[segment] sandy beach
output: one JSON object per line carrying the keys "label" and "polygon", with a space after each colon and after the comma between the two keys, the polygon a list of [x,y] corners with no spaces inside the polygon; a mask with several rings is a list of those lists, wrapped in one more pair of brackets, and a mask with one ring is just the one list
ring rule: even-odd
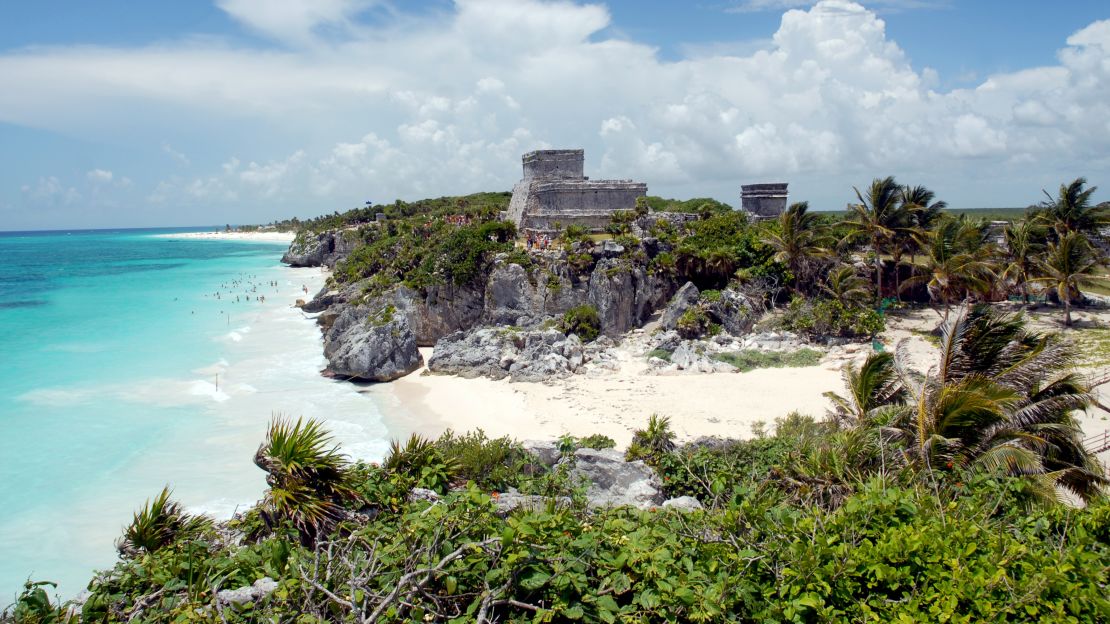
{"label": "sandy beach", "polygon": [[[706,436],[750,438],[755,424],[771,428],[776,419],[795,411],[821,419],[831,405],[824,392],[843,392],[842,369],[847,362],[861,362],[870,350],[869,345],[850,345],[830,350],[816,367],[758,369],[743,373],[695,373],[666,376],[650,375],[642,335],[633,333],[619,346],[620,370],[593,375],[578,375],[545,383],[513,383],[507,380],[473,379],[431,374],[424,368],[391,383],[369,386],[366,392],[374,396],[382,406],[391,435],[402,438],[413,432],[436,437],[445,430],[466,431],[480,428],[493,437],[505,435],[521,440],[556,438],[564,434],[580,436],[598,433],[612,437],[621,449],[627,446],[635,430],[643,427],[652,413],[669,416],[680,441]],[[922,334],[938,324],[940,317],[930,310],[920,310],[894,317],[880,338],[888,349],[900,344],[913,367],[924,372],[935,363],[937,350]],[[1087,437],[1110,429],[1107,414],[1096,408],[1078,416]],[[433,349],[425,348],[421,350],[426,362]]]}
{"label": "sandy beach", "polygon": [[213,231],[209,232],[196,232],[159,234],[154,236],[161,238],[202,240],[229,240],[263,242],[275,242],[288,243],[294,240],[295,234],[291,232],[280,232],[272,231],[260,232]]}

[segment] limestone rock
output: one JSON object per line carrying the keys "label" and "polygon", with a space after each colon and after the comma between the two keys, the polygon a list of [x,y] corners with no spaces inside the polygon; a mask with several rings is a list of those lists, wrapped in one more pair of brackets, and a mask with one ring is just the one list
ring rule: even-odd
{"label": "limestone rock", "polygon": [[665,330],[673,330],[677,325],[678,320],[687,310],[691,306],[696,304],[699,298],[700,293],[696,286],[691,282],[686,282],[672,298],[660,318],[659,328]]}
{"label": "limestone rock", "polygon": [[408,502],[421,502],[436,503],[442,499],[439,494],[432,490],[424,488],[413,488],[408,495]]}
{"label": "limestone rock", "polygon": [[265,577],[256,581],[252,585],[230,590],[222,590],[217,593],[217,599],[220,603],[228,605],[234,604],[239,605],[248,603],[257,602],[269,596],[278,586],[278,582],[269,577]]}
{"label": "limestone rock", "polygon": [[542,440],[529,440],[522,443],[524,450],[534,456],[540,464],[549,468],[554,467],[561,458],[561,453],[556,443],[552,441]]}
{"label": "limestone rock", "polygon": [[295,267],[312,267],[321,266],[334,267],[337,262],[347,257],[359,243],[359,237],[357,231],[350,229],[345,230],[331,230],[315,234],[307,233],[300,235],[291,243],[289,248],[283,256],[281,261]]}
{"label": "limestone rock", "polygon": [[689,496],[682,496],[669,499],[663,502],[662,507],[667,508],[671,508],[687,512],[701,510],[704,508],[700,501],[693,497]]}
{"label": "limestone rock", "polygon": [[711,319],[720,325],[725,332],[734,336],[741,336],[751,331],[761,312],[761,306],[754,304],[743,295],[732,289],[720,290],[720,297],[714,301],[709,302],[707,311]]}
{"label": "limestone rock", "polygon": [[[507,491],[500,493],[494,499],[498,514],[503,517],[516,510],[533,511],[541,511],[547,508],[550,498],[538,495],[527,495],[519,493],[515,488],[511,488]],[[566,497],[556,497],[554,501],[558,507],[567,507],[571,506],[571,500]]]}
{"label": "limestone rock", "polygon": [[594,449],[580,449],[575,452],[573,460],[576,464],[569,474],[572,479],[585,477],[590,483],[587,492],[587,500],[589,505],[597,507],[604,506],[630,506],[645,509],[655,506],[662,502],[661,484],[654,470],[641,461],[625,462],[622,453],[613,449],[598,450]]}
{"label": "limestone rock", "polygon": [[415,336],[403,318],[398,318],[366,306],[348,306],[342,312],[325,335],[324,354],[328,361],[328,371],[337,375],[369,381],[390,381],[412,372],[421,366],[423,360],[418,349]]}

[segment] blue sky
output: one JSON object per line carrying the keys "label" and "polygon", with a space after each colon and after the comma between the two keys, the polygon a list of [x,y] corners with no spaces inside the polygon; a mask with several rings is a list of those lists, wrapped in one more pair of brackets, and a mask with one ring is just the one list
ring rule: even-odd
{"label": "blue sky", "polygon": [[586,147],[589,175],[642,179],[655,194],[682,197],[709,195],[735,203],[739,184],[767,180],[790,181],[793,197],[833,210],[851,199],[851,188],[884,174],[931,187],[954,206],[1020,206],[1039,200],[1040,190],[1082,174],[1103,185],[1110,165],[1110,3],[1079,0],[1067,2],[884,0],[859,5],[843,0],[625,1],[596,4],[518,0],[387,2],[379,0],[165,0],[158,2],[4,2],[0,14],[0,229],[144,226],[250,222],[343,209],[363,202],[509,188],[519,175],[519,153],[542,147]]}

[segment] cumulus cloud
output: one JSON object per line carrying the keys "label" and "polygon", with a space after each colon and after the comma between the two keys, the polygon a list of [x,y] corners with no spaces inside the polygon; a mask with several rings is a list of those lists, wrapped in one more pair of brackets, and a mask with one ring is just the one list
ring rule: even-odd
{"label": "cumulus cloud", "polygon": [[[204,121],[182,121],[221,138],[205,124],[223,122],[247,137],[211,163],[192,157],[194,176],[169,175],[148,185],[151,201],[173,204],[236,205],[314,213],[375,201],[508,188],[520,177],[520,153],[546,147],[585,147],[588,176],[645,179],[653,192],[677,196],[712,195],[734,202],[740,183],[767,180],[790,181],[797,195],[823,207],[841,208],[853,185],[890,173],[931,185],[955,205],[1016,205],[1066,177],[1108,170],[1110,135],[1110,21],[1094,23],[1068,37],[1053,65],[988,76],[966,88],[938,92],[936,71],[913,67],[875,12],[848,0],[761,3],[788,8],[776,32],[756,48],[725,46],[675,61],[663,61],[650,45],[605,36],[613,17],[600,5],[532,0],[457,0],[451,12],[399,18],[374,27],[357,19],[372,3],[349,1],[269,3],[258,0],[221,0],[220,6],[249,28],[300,47],[244,48],[202,40],[135,48],[42,48],[0,55],[0,121],[105,136],[142,122],[117,111],[141,108],[159,129],[186,110]],[[343,30],[338,38],[320,36],[331,28]],[[908,6],[892,0],[879,7]]]}
{"label": "cumulus cloud", "polygon": [[101,169],[95,169],[87,172],[86,176],[88,180],[94,183],[101,184],[111,183],[114,177],[112,171]]}

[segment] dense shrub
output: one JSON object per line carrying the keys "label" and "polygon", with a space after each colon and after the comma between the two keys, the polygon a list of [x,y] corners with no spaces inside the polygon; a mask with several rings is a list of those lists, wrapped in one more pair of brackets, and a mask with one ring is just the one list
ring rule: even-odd
{"label": "dense shrub", "polygon": [[801,349],[788,352],[773,351],[747,350],[714,354],[713,358],[731,365],[744,372],[760,368],[803,367],[814,366],[818,364],[822,356],[821,352],[811,349]]}
{"label": "dense shrub", "polygon": [[885,324],[883,316],[866,305],[847,304],[831,299],[823,299],[815,300],[796,296],[790,303],[782,319],[783,327],[792,331],[818,336],[859,337],[870,337],[883,331]]}
{"label": "dense shrub", "polygon": [[575,334],[584,342],[592,341],[598,337],[601,328],[600,319],[597,309],[593,305],[584,304],[570,309],[563,315],[560,325],[560,330],[567,334]]}

